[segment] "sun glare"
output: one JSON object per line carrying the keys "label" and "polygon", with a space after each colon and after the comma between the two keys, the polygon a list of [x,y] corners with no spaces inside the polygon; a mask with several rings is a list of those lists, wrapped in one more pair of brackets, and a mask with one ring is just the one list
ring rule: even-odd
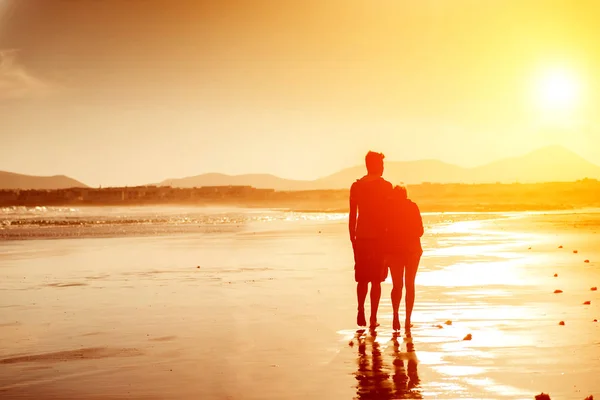
{"label": "sun glare", "polygon": [[536,91],[538,104],[543,110],[552,111],[566,111],[573,110],[578,105],[580,94],[580,84],[575,74],[571,71],[560,69],[556,69],[546,71],[538,76]]}

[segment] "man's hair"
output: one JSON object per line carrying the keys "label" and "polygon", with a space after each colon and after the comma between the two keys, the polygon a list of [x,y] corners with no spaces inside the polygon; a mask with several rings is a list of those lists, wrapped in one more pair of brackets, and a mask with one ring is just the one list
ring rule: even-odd
{"label": "man's hair", "polygon": [[385,157],[383,153],[379,153],[370,151],[365,155],[365,162],[367,170],[369,174],[374,174],[383,175],[383,161]]}
{"label": "man's hair", "polygon": [[396,195],[397,196],[403,199],[404,199],[408,198],[407,193],[407,188],[403,185],[396,185],[394,188],[394,192]]}

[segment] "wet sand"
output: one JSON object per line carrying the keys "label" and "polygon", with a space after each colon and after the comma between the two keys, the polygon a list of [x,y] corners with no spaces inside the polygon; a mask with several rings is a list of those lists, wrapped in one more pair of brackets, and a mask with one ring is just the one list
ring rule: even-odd
{"label": "wet sand", "polygon": [[[589,289],[600,286],[600,214],[501,214],[477,218],[459,215],[426,217],[425,251],[418,276],[412,337],[394,336],[391,329],[390,281],[384,284],[378,332],[357,334],[352,259],[344,221],[248,224],[241,230],[164,236],[8,241],[0,242],[0,398],[5,399],[335,399],[468,398],[491,399],[531,399],[543,390],[555,399],[582,399],[591,394],[600,396],[600,323],[600,292]],[[473,340],[462,340],[469,333]]]}

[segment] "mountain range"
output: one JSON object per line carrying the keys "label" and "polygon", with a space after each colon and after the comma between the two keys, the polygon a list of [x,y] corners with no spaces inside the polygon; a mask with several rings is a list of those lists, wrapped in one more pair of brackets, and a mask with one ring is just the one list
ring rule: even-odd
{"label": "mountain range", "polygon": [[36,189],[40,190],[53,189],[60,189],[77,187],[84,188],[88,186],[72,178],[63,175],[51,176],[36,176],[19,174],[10,172],[0,171],[0,189]]}
{"label": "mountain range", "polygon": [[[600,167],[586,160],[575,153],[561,146],[548,146],[518,157],[506,158],[476,167],[466,168],[436,160],[398,161],[386,161],[384,177],[392,183],[417,184],[425,182],[440,183],[510,183],[519,182],[523,183],[573,181],[585,178],[600,179]],[[226,185],[249,185],[258,188],[272,188],[280,190],[340,189],[349,187],[358,178],[365,174],[365,166],[361,164],[312,181],[292,180],[284,179],[270,174],[228,175],[212,173],[177,179],[169,179],[158,184],[176,187],[192,187]]]}
{"label": "mountain range", "polygon": [[[600,179],[600,166],[593,164],[570,150],[560,146],[548,146],[518,157],[506,158],[476,167],[462,167],[437,160],[397,161],[386,161],[384,177],[392,183],[418,184],[423,182],[442,183],[510,183],[519,182],[523,183],[573,181],[585,178]],[[315,180],[290,180],[267,174],[228,175],[216,173],[210,173],[189,177],[168,179],[157,184],[161,186],[190,187],[235,185],[247,185],[259,188],[269,188],[280,190],[346,189],[358,178],[365,174],[365,166],[361,164]],[[66,176],[39,177],[0,171],[0,189],[18,188],[23,189],[53,189],[73,187],[88,187],[84,184]]]}

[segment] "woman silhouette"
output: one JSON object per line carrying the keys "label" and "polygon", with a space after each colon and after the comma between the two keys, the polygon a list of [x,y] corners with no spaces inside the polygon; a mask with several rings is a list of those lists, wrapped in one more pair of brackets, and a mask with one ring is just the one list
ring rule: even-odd
{"label": "woman silhouette", "polygon": [[406,188],[402,186],[394,186],[390,214],[390,225],[388,229],[389,237],[389,252],[388,261],[393,283],[391,298],[393,310],[393,329],[397,331],[401,329],[398,313],[403,287],[407,287],[405,300],[406,306],[405,331],[410,334],[412,312],[415,298],[415,279],[422,252],[420,239],[424,232],[420,211],[417,205],[408,198]]}

